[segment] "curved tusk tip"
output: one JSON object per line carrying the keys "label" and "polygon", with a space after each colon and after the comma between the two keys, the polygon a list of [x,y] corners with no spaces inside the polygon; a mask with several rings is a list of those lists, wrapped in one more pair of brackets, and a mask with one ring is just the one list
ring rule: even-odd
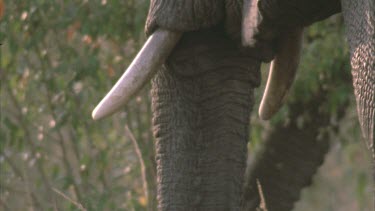
{"label": "curved tusk tip", "polygon": [[95,120],[101,120],[99,119],[103,118],[103,114],[102,116],[100,112],[98,112],[99,108],[97,107],[93,110],[92,115],[92,119]]}
{"label": "curved tusk tip", "polygon": [[123,98],[123,96],[117,96],[112,93],[117,91],[116,86],[115,87],[115,88],[109,92],[95,108],[92,113],[92,116],[93,120],[99,120],[109,116],[121,109],[122,106],[126,104],[129,98]]}
{"label": "curved tusk tip", "polygon": [[266,111],[265,112],[263,107],[261,107],[260,106],[259,111],[258,113],[261,120],[268,120],[272,118],[274,114],[274,112]]}
{"label": "curved tusk tip", "polygon": [[107,95],[95,108],[92,113],[92,116],[93,120],[99,120],[104,118],[110,115],[115,111],[117,110],[116,108],[118,107],[115,107],[113,102],[114,100],[111,101],[106,98],[109,98]]}

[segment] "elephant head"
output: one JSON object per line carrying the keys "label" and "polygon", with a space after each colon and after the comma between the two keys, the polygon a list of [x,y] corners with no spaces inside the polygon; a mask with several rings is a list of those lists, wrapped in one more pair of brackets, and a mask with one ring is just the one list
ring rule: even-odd
{"label": "elephant head", "polygon": [[340,11],[342,7],[348,28],[348,34],[351,50],[355,92],[357,99],[359,116],[364,136],[373,151],[374,135],[374,55],[374,3],[369,0],[361,0],[356,3],[346,0],[315,1],[251,0],[190,0],[186,1],[160,0],[151,0],[146,26],[146,33],[150,37],[129,68],[93,112],[93,119],[99,119],[109,115],[120,109],[143,84],[153,77],[152,96],[154,135],[156,139],[156,154],[159,210],[240,210],[243,179],[246,164],[249,117],[254,102],[253,91],[260,84],[260,64],[273,59],[272,72],[260,112],[262,118],[268,119],[278,110],[286,96],[298,65],[303,27]]}

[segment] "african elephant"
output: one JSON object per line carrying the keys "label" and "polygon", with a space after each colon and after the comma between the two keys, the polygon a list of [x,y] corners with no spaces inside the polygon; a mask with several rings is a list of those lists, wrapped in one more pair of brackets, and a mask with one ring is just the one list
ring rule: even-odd
{"label": "african elephant", "polygon": [[[375,47],[374,43],[375,9],[373,0],[360,0],[356,1],[344,0],[315,1],[251,0],[151,0],[145,29],[149,39],[129,68],[110,92],[100,103],[93,113],[93,119],[99,119],[111,114],[122,107],[147,80],[153,77],[152,84],[153,129],[156,140],[156,154],[159,210],[237,210],[246,209],[246,202],[241,202],[246,164],[249,118],[254,102],[253,91],[260,85],[260,63],[273,60],[273,67],[270,81],[260,115],[267,120],[281,106],[298,65],[301,35],[304,27],[342,10],[347,28],[348,39],[350,44],[353,81],[357,103],[359,120],[364,138],[374,156],[375,74]],[[287,71],[292,74],[286,76]]]}

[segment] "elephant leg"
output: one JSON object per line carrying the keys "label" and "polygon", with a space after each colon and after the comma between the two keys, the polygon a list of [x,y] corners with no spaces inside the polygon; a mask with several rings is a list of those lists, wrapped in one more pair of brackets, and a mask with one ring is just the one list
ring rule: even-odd
{"label": "elephant leg", "polygon": [[157,179],[158,186],[157,190],[158,206],[160,210],[211,210],[220,211],[239,210],[243,183],[243,178],[246,166],[249,119],[252,106],[254,101],[253,94],[253,88],[259,85],[260,73],[260,62],[251,58],[239,50],[219,29],[186,33],[169,58],[165,66],[157,74],[153,80],[152,92],[153,125],[156,144]]}
{"label": "elephant leg", "polygon": [[375,2],[372,0],[359,0],[355,1],[347,0],[342,0],[342,8],[350,49],[354,91],[356,98],[358,115],[363,135],[369,149],[371,150],[374,161],[374,182],[375,180],[375,147],[374,143],[375,123]]}

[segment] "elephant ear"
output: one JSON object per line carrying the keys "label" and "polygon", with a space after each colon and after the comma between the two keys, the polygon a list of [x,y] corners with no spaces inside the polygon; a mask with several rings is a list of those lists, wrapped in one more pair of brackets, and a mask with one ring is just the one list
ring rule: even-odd
{"label": "elephant ear", "polygon": [[259,8],[259,1],[255,0],[246,0],[244,6],[244,16],[242,32],[242,37],[243,45],[253,47],[266,46],[268,42],[272,45],[268,47],[275,48],[275,53],[273,61],[271,63],[268,79],[259,110],[260,119],[269,120],[282,106],[285,101],[286,97],[293,82],[298,68],[302,46],[303,28],[301,27],[294,27],[281,30],[274,26],[270,25],[271,21],[267,21],[267,19],[263,17]]}

